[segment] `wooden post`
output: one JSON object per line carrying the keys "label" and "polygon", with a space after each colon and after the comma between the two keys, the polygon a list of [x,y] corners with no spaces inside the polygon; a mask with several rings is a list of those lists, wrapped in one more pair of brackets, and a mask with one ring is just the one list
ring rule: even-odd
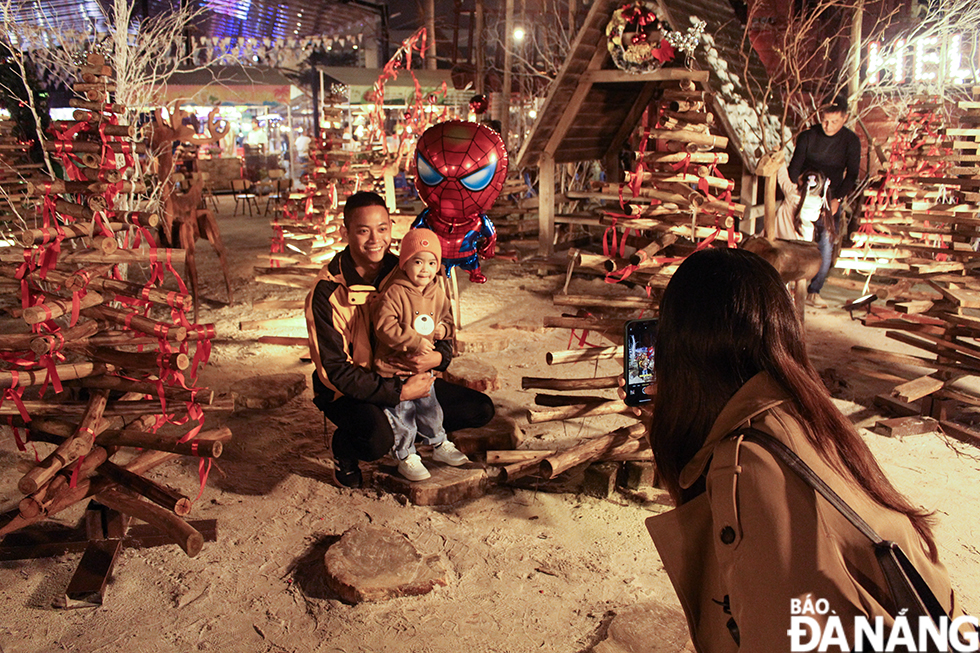
{"label": "wooden post", "polygon": [[427,44],[426,61],[426,70],[437,70],[437,52],[435,22],[435,0],[425,0],[425,22],[428,40]]}
{"label": "wooden post", "polygon": [[475,4],[473,28],[476,34],[475,57],[475,75],[474,86],[476,94],[484,94],[485,90],[485,84],[484,80],[486,65],[485,59],[484,20],[484,7],[483,0],[476,0]]}
{"label": "wooden post", "polygon": [[[861,50],[863,38],[863,24],[864,0],[857,0],[853,10],[848,61],[850,72],[848,83],[848,93],[850,102],[856,103],[858,99],[860,84]],[[945,65],[939,65],[940,76],[945,69]],[[857,107],[851,110],[853,115],[858,115]],[[943,57],[939,60],[945,62],[947,58]]]}
{"label": "wooden post", "polygon": [[510,107],[512,92],[513,42],[514,18],[514,0],[505,0],[505,26],[503,82],[501,92],[501,100],[503,105],[501,109],[501,137],[506,147],[509,140]]}
{"label": "wooden post", "polygon": [[764,218],[764,237],[771,239],[775,238],[776,214],[776,201],[777,173],[785,158],[784,152],[766,153],[760,160],[755,171],[756,175],[765,177]]}
{"label": "wooden post", "polygon": [[555,162],[553,154],[545,150],[542,154],[539,161],[539,252],[540,256],[550,256],[553,252],[555,232]]}

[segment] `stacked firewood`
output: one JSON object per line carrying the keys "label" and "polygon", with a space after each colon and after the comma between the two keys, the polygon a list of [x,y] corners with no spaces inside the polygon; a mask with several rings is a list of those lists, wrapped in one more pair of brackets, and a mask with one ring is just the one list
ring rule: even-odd
{"label": "stacked firewood", "polygon": [[706,108],[710,98],[707,91],[697,89],[693,80],[665,83],[660,99],[650,105],[634,138],[636,162],[632,170],[627,171],[625,184],[598,184],[598,192],[565,191],[564,197],[575,200],[598,200],[620,204],[617,210],[604,210],[598,220],[574,216],[557,216],[556,222],[603,228],[603,259],[584,257],[582,267],[597,267],[608,275],[611,281],[626,279],[649,287],[654,295],[662,291],[681,258],[703,242],[721,238],[733,246],[740,240],[735,218],[744,212],[744,206],[732,200],[733,182],[725,178],[717,167],[728,163],[728,138],[711,132],[715,122],[713,114]]}
{"label": "stacked firewood", "polygon": [[975,257],[970,242],[976,233],[977,206],[964,200],[964,192],[972,188],[969,180],[961,178],[954,164],[956,145],[964,145],[968,138],[957,138],[958,133],[971,130],[947,128],[942,104],[923,98],[913,104],[905,118],[901,120],[889,148],[889,161],[864,194],[860,229],[852,235],[853,247],[844,249],[837,264],[839,268],[896,278],[906,283],[922,275],[963,270],[963,262]]}
{"label": "stacked firewood", "polygon": [[[190,498],[141,475],[154,467],[185,454],[203,460],[220,455],[222,442],[231,438],[227,429],[202,433],[203,406],[211,403],[213,392],[193,384],[199,367],[207,362],[214,325],[191,326],[185,315],[192,302],[173,266],[183,261],[183,251],[157,248],[149,231],[160,219],[131,193],[145,193],[144,185],[132,179],[137,156],[146,151],[133,126],[118,124],[125,108],[110,101],[113,74],[100,55],[91,54],[81,69],[82,81],[73,89],[87,99],[74,101],[74,121],[54,122],[43,148],[64,169],[66,180],[42,176],[32,170],[17,186],[36,208],[29,217],[22,212],[11,246],[0,249],[0,278],[16,285],[19,306],[8,308],[0,342],[0,386],[3,390],[2,415],[21,448],[32,447],[39,462],[23,475],[17,486],[25,496],[18,508],[0,518],[1,536],[50,516],[93,494],[106,505],[146,521],[173,535],[188,552],[198,550],[200,537],[178,517],[190,511]],[[133,447],[144,451],[124,464],[112,459]],[[142,268],[150,269],[149,282],[127,281]],[[156,432],[168,422],[184,433],[165,436]],[[138,500],[111,490],[119,485],[149,500]],[[166,290],[161,286],[169,272],[180,290]]]}
{"label": "stacked firewood", "polygon": [[[886,329],[885,336],[921,351],[917,354],[898,354],[865,347],[853,347],[859,357],[851,365],[868,375],[897,383],[891,393],[879,396],[877,401],[901,415],[921,414],[940,419],[945,432],[980,444],[980,436],[946,420],[953,405],[980,406],[980,396],[957,382],[980,374],[980,320],[966,314],[966,309],[980,308],[980,281],[974,273],[980,256],[973,248],[980,224],[980,167],[980,101],[960,102],[962,127],[945,127],[935,115],[938,106],[923,100],[914,106],[896,134],[891,164],[868,197],[862,231],[854,237],[863,244],[870,271],[887,281],[862,301],[869,304],[863,324]],[[888,301],[870,304],[875,298]]]}
{"label": "stacked firewood", "polygon": [[[637,161],[620,184],[606,183],[589,192],[565,191],[559,200],[596,200],[620,204],[617,211],[605,211],[597,218],[581,214],[556,216],[556,222],[604,230],[602,254],[572,248],[567,251],[566,287],[552,299],[563,315],[545,318],[545,327],[570,329],[569,349],[547,353],[547,364],[585,363],[594,368],[599,359],[623,360],[623,326],[628,319],[656,316],[663,289],[683,258],[716,238],[733,246],[740,239],[735,220],[746,208],[731,199],[735,185],[717,169],[728,162],[728,138],[711,132],[716,120],[708,108],[710,96],[690,79],[664,83],[658,99],[650,105],[633,139]],[[588,438],[563,451],[489,452],[487,462],[501,464],[504,479],[533,475],[547,479],[577,464],[602,461],[652,461],[644,429],[615,393],[621,374],[604,377],[568,379],[527,377],[521,382],[524,389],[551,390],[570,394],[538,394],[526,417],[530,423],[621,415],[629,424],[597,438]],[[610,282],[619,282],[620,292],[577,295],[566,292],[574,273],[601,274]],[[580,395],[575,391],[603,389],[600,395]]]}

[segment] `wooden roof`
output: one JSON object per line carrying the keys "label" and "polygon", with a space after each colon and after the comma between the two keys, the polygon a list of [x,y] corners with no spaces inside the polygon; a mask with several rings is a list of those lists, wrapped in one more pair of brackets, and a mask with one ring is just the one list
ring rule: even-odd
{"label": "wooden roof", "polygon": [[[746,100],[745,89],[736,76],[727,72],[730,63],[733,71],[741,68],[742,55],[739,48],[743,28],[727,0],[672,0],[670,12],[659,6],[657,13],[676,30],[686,30],[689,15],[706,21],[704,44],[697,52],[697,61],[719,77],[709,81],[709,70],[692,71],[685,68],[662,68],[651,73],[633,74],[616,68],[607,49],[606,25],[625,0],[596,0],[574,41],[561,70],[553,82],[533,127],[517,156],[517,168],[535,166],[543,153],[552,154],[556,163],[601,159],[619,151],[663,82],[669,80],[692,79],[715,93],[713,110],[734,151],[740,154],[745,167],[753,170],[757,161],[758,123]],[[758,58],[750,55],[750,73],[764,80],[765,70]]]}
{"label": "wooden roof", "polygon": [[535,165],[543,152],[551,153],[556,163],[601,159],[620,150],[662,81],[672,79],[692,79],[704,81],[708,73],[678,68],[663,68],[649,73],[635,74],[616,69],[606,46],[605,28],[616,8],[623,4],[623,0],[595,0],[574,42],[560,72],[552,84],[530,134],[523,144],[517,158],[517,168]]}
{"label": "wooden roof", "polygon": [[[698,67],[712,73],[704,86],[713,93],[712,109],[731,142],[730,148],[740,153],[743,163],[748,170],[755,170],[761,153],[760,122],[747,82],[757,89],[765,88],[768,76],[765,66],[751,45],[743,50],[744,21],[735,13],[730,0],[670,0],[670,3],[661,3],[657,13],[675,30],[686,31],[695,17],[705,21],[706,25],[695,59]],[[770,147],[780,141],[778,118],[782,111],[777,98],[769,98],[768,110],[764,122],[769,133],[767,140]]]}

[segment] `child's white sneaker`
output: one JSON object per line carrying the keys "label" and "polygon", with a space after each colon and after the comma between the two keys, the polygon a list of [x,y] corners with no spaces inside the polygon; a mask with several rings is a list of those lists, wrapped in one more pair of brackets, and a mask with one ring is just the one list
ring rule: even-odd
{"label": "child's white sneaker", "polygon": [[418,455],[413,453],[408,455],[405,459],[398,463],[397,470],[402,476],[411,481],[420,481],[430,478],[431,475],[422,463],[421,459]]}
{"label": "child's white sneaker", "polygon": [[433,448],[433,460],[455,467],[460,466],[470,462],[468,458],[461,452],[457,449],[453,443],[448,440]]}

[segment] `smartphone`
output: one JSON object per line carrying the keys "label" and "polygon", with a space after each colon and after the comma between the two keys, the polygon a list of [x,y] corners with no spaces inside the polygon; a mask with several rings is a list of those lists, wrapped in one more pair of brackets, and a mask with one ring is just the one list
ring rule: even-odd
{"label": "smartphone", "polygon": [[625,403],[631,406],[638,406],[650,401],[654,398],[645,391],[655,381],[654,360],[658,320],[654,318],[628,321],[625,326],[624,347],[624,357]]}

